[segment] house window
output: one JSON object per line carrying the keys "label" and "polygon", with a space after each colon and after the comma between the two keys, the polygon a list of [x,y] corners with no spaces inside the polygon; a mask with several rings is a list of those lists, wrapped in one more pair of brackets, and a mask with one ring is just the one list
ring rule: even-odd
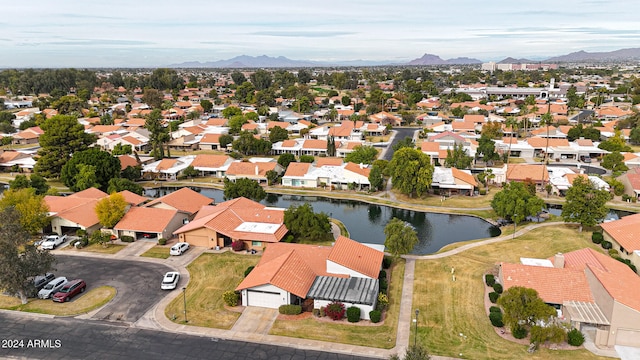
{"label": "house window", "polygon": [[301,180],[300,183],[301,185],[305,185],[305,181],[303,180]]}
{"label": "house window", "polygon": [[252,247],[260,247],[262,246],[262,242],[260,241],[252,241]]}

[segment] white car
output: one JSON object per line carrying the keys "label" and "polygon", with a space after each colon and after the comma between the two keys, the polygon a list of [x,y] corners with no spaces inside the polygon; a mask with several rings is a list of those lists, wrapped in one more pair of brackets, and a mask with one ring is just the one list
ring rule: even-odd
{"label": "white car", "polygon": [[178,242],[170,248],[170,255],[175,255],[173,256],[181,255],[186,251],[189,249],[189,244],[185,242]]}
{"label": "white car", "polygon": [[180,274],[177,272],[167,272],[164,276],[161,285],[161,289],[164,290],[172,290],[176,288],[180,278]]}
{"label": "white car", "polygon": [[38,292],[38,298],[43,299],[47,299],[57,292],[68,282],[66,277],[58,277],[48,283]]}
{"label": "white car", "polygon": [[66,240],[67,236],[65,235],[60,236],[56,235],[49,235],[41,244],[41,248],[47,250],[52,250],[63,243]]}

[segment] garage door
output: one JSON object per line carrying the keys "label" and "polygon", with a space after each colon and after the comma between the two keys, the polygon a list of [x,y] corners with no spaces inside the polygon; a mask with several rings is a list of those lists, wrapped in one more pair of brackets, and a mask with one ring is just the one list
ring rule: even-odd
{"label": "garage door", "polygon": [[616,345],[628,346],[639,347],[640,345],[640,331],[628,330],[618,329],[616,337]]}
{"label": "garage door", "polygon": [[280,305],[283,305],[280,294],[275,292],[257,291],[251,290],[247,290],[247,302],[249,306],[253,306],[271,308],[279,308]]}

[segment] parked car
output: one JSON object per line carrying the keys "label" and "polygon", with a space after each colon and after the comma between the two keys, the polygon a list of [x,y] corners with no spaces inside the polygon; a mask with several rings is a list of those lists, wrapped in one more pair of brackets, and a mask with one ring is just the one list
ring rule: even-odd
{"label": "parked car", "polygon": [[41,244],[41,248],[47,250],[52,250],[63,243],[66,240],[67,236],[65,235],[60,236],[56,235],[49,235]]}
{"label": "parked car", "polygon": [[170,255],[181,255],[186,251],[189,249],[189,244],[185,242],[178,242],[170,248]]}
{"label": "parked car", "polygon": [[47,274],[36,276],[34,279],[34,286],[38,291],[51,281],[55,279],[55,275],[52,273],[45,273]]}
{"label": "parked car", "polygon": [[46,284],[38,293],[38,298],[43,299],[47,299],[60,290],[68,281],[66,277],[58,277]]}
{"label": "parked car", "polygon": [[176,288],[180,278],[180,274],[177,272],[167,272],[164,276],[161,285],[161,289],[164,290],[172,290]]}
{"label": "parked car", "polygon": [[56,302],[67,302],[72,298],[80,293],[84,292],[86,288],[86,284],[84,280],[80,279],[76,279],[67,283],[57,292],[53,295],[52,300]]}

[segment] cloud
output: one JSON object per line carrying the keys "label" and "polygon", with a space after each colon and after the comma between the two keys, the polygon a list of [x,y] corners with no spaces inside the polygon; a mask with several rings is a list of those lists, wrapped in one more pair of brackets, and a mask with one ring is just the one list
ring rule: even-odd
{"label": "cloud", "polygon": [[250,34],[253,35],[260,35],[278,37],[298,37],[321,38],[327,38],[341,36],[357,34],[356,32],[340,31],[257,31]]}
{"label": "cloud", "polygon": [[100,46],[104,45],[111,46],[109,45],[122,46],[154,45],[155,42],[134,40],[110,39],[67,39],[69,40],[55,41],[48,42],[48,44],[57,45],[61,45],[82,46],[91,45]]}

